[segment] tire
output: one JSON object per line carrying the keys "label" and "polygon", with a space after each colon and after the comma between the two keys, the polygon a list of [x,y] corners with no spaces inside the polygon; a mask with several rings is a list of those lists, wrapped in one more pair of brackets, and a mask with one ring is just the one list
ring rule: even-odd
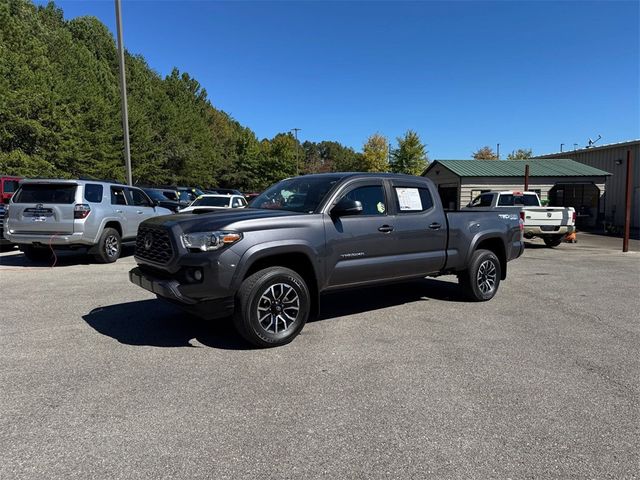
{"label": "tire", "polygon": [[24,254],[27,259],[31,261],[40,263],[49,261],[53,257],[52,252],[50,248],[35,247],[30,245],[27,245],[22,249]]}
{"label": "tire", "polygon": [[233,320],[234,325],[239,334],[251,344],[260,347],[272,347],[284,345],[292,341],[302,330],[309,316],[311,301],[309,290],[305,282],[299,274],[292,270],[282,267],[270,267],[255,273],[244,280],[236,296],[236,305]]}
{"label": "tire", "polygon": [[464,290],[469,298],[474,301],[487,301],[493,298],[497,292],[500,284],[501,276],[501,270],[500,261],[494,253],[488,250],[480,249],[475,252],[472,257],[470,263],[469,268],[458,275],[460,287]]}
{"label": "tire", "polygon": [[114,263],[120,256],[122,249],[121,237],[117,230],[110,228],[105,228],[96,246],[96,252],[93,257],[100,263]]}
{"label": "tire", "polygon": [[559,246],[562,242],[564,235],[555,235],[553,236],[546,236],[542,238],[547,247],[553,248]]}

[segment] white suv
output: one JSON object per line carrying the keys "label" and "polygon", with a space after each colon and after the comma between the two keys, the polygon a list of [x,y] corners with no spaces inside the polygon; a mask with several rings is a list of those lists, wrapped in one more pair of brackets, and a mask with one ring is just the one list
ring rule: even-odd
{"label": "white suv", "polygon": [[123,243],[134,244],[139,224],[150,217],[172,214],[170,210],[157,206],[141,189],[120,184],[85,180],[24,180],[10,201],[4,224],[4,234],[7,240],[17,244],[30,260],[41,261],[49,258],[53,249],[69,249],[86,248],[99,262],[108,263],[116,261],[120,256]]}

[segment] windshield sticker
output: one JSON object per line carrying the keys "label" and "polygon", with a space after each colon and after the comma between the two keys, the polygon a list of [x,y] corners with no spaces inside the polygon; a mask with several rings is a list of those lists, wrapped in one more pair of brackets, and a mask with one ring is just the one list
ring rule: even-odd
{"label": "windshield sticker", "polygon": [[377,211],[380,213],[384,213],[386,209],[385,210],[385,206],[383,202],[378,202],[377,205]]}
{"label": "windshield sticker", "polygon": [[400,211],[422,211],[422,205],[420,196],[418,188],[396,188],[396,192],[399,204]]}

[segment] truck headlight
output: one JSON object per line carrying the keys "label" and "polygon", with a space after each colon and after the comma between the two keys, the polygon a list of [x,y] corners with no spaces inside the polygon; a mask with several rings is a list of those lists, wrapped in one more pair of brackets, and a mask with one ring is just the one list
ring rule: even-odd
{"label": "truck headlight", "polygon": [[226,231],[214,231],[212,232],[195,232],[181,235],[181,239],[184,247],[190,250],[207,251],[217,250],[224,247],[224,246],[232,244],[242,239],[242,234],[238,232]]}

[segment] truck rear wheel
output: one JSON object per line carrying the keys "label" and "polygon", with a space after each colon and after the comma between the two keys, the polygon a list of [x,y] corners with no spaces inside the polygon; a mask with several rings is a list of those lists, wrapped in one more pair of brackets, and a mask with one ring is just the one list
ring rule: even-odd
{"label": "truck rear wheel", "polygon": [[547,246],[552,248],[555,247],[559,246],[562,242],[564,235],[556,235],[554,236],[547,236],[543,237],[543,240],[546,245]]}
{"label": "truck rear wheel", "polygon": [[260,347],[274,347],[289,343],[299,334],[308,319],[311,302],[309,290],[303,278],[295,271],[282,267],[270,267],[253,274],[244,280],[236,296],[236,306],[234,316],[234,325],[240,335],[253,345]]}
{"label": "truck rear wheel", "polygon": [[96,246],[94,257],[99,263],[111,263],[116,261],[120,256],[122,247],[120,234],[114,228],[105,228]]}
{"label": "truck rear wheel", "polygon": [[465,291],[471,300],[476,301],[487,301],[494,297],[498,290],[501,278],[501,268],[499,260],[493,252],[488,250],[481,249],[476,251],[473,255],[468,269],[459,273],[458,278],[460,285]]}

